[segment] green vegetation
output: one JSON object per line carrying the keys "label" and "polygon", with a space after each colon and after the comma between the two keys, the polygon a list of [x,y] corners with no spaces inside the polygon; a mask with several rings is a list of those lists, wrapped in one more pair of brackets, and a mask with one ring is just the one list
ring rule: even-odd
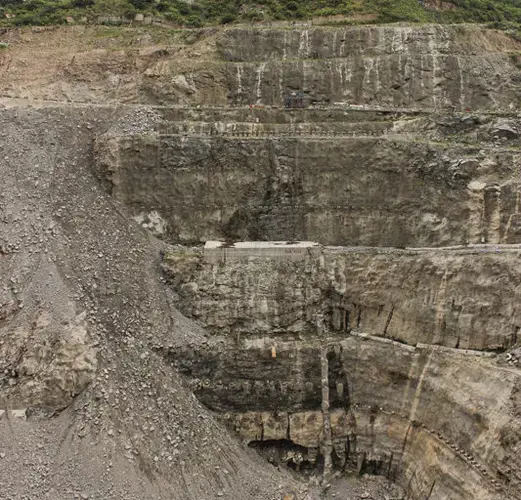
{"label": "green vegetation", "polygon": [[518,69],[521,69],[521,52],[513,52],[509,54],[512,61]]}
{"label": "green vegetation", "polygon": [[[449,23],[473,22],[484,23],[500,29],[508,30],[513,34],[521,32],[521,0],[444,0],[444,9],[425,8],[423,4],[436,4],[436,0],[231,0],[196,0],[192,3],[182,0],[2,0],[0,8],[0,25],[35,25],[64,23],[69,15],[77,21],[83,18],[94,20],[101,16],[121,16],[130,20],[138,13],[160,17],[179,25],[191,27],[221,24],[285,20],[304,20],[319,16],[345,16],[345,18],[330,20],[335,23],[378,22],[430,22]],[[373,14],[373,18],[362,17]]]}

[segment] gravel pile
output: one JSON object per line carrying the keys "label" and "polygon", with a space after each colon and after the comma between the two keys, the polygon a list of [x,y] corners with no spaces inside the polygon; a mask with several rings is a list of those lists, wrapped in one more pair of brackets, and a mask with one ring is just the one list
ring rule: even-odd
{"label": "gravel pile", "polygon": [[100,499],[223,498],[280,498],[286,488],[303,489],[286,474],[276,471],[252,451],[245,449],[221,427],[186,388],[181,378],[158,353],[158,346],[204,342],[204,333],[175,310],[173,296],[161,280],[159,266],[162,244],[142,231],[102,189],[91,169],[94,136],[116,126],[135,131],[141,113],[133,115],[128,127],[120,126],[126,116],[106,110],[4,110],[0,115],[0,176],[3,185],[0,194],[0,343],[2,370],[0,374],[0,409],[27,409],[28,420],[8,418],[9,411],[0,421],[0,499],[78,498]]}

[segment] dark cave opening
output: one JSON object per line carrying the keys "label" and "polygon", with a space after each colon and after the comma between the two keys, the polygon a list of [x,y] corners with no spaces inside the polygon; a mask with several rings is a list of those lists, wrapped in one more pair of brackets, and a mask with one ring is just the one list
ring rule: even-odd
{"label": "dark cave opening", "polygon": [[305,474],[313,471],[317,469],[323,461],[322,457],[318,455],[317,451],[298,445],[287,439],[281,439],[279,440],[251,441],[248,446],[254,449],[269,462],[276,466],[285,465],[297,472]]}

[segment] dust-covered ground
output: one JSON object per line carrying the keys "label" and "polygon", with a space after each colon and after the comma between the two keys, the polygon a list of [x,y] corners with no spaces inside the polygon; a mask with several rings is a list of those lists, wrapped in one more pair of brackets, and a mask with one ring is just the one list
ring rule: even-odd
{"label": "dust-covered ground", "polygon": [[155,113],[132,109],[55,107],[37,110],[12,108],[0,112],[0,393],[0,499],[20,499],[208,499],[351,498],[393,498],[390,485],[380,480],[347,486],[337,481],[325,489],[311,486],[272,466],[226,431],[186,388],[181,377],[161,355],[162,348],[210,342],[203,331],[175,310],[175,297],[162,280],[159,263],[164,244],[145,233],[101,187],[92,169],[93,137],[115,127],[134,131],[154,125]]}

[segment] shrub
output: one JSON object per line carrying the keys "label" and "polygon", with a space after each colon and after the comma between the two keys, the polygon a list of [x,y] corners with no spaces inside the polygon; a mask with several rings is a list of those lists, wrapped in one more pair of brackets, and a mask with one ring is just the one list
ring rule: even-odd
{"label": "shrub", "polygon": [[150,7],[154,2],[154,0],[129,0],[132,5],[137,9],[145,9]]}
{"label": "shrub", "polygon": [[[491,24],[498,29],[502,29],[513,36],[518,36],[521,32],[521,0],[449,0],[455,5],[455,9],[446,11],[435,11],[424,8],[420,0],[195,0],[194,4],[183,0],[0,0],[0,25],[41,24],[61,23],[66,16],[99,15],[109,15],[129,17],[140,11],[161,16],[180,24],[197,27],[207,24],[226,24],[241,20],[259,21],[272,19],[287,20],[317,16],[334,16],[338,14],[348,15],[354,13],[377,14],[377,22],[433,22],[446,23],[475,22]],[[15,14],[15,17],[5,17],[6,13]]]}
{"label": "shrub", "polygon": [[93,0],[73,0],[71,3],[71,7],[76,8],[84,8],[93,6],[95,3],[95,1]]}
{"label": "shrub", "polygon": [[231,13],[224,14],[220,21],[221,24],[227,24],[232,23],[237,20],[237,16]]}
{"label": "shrub", "polygon": [[202,27],[204,23],[200,17],[193,15],[191,15],[186,19],[185,24],[188,26],[193,28],[197,28]]}

